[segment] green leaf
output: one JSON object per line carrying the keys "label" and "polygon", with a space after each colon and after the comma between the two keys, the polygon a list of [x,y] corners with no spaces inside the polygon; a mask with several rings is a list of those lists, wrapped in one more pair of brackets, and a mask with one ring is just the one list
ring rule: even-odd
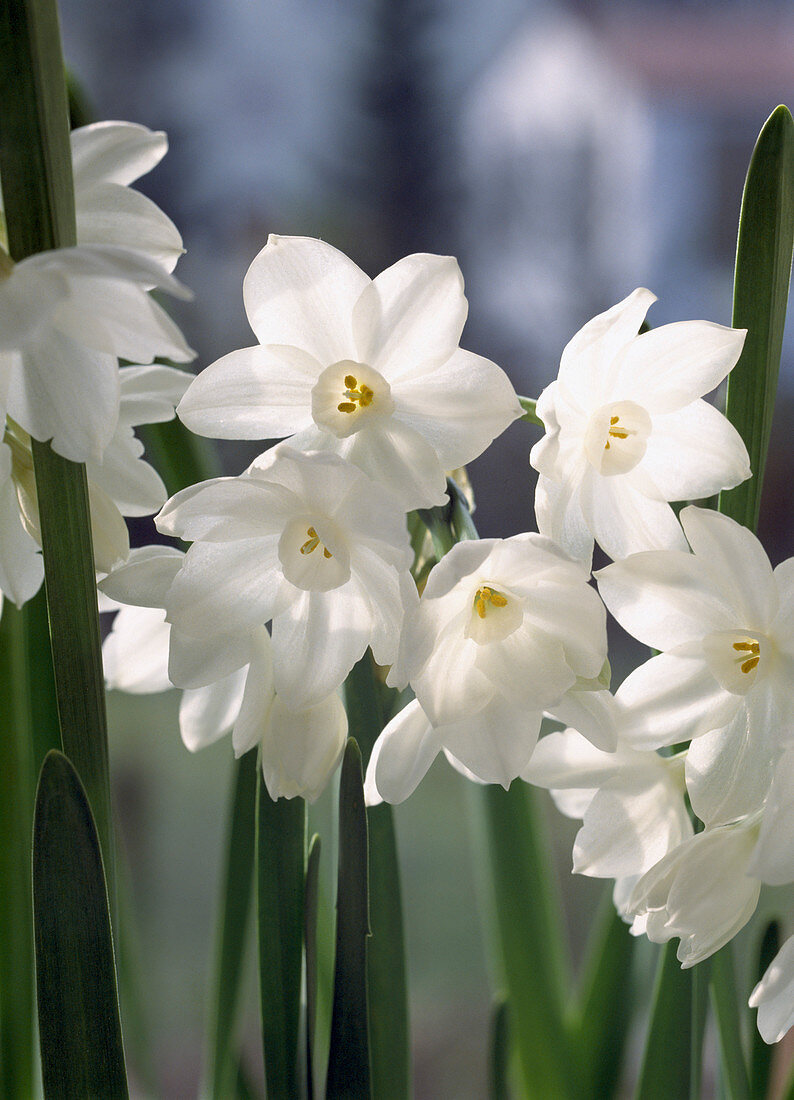
{"label": "green leaf", "polygon": [[488,1075],[489,1079],[489,1095],[492,1100],[509,1100],[509,1086],[508,1082],[510,1046],[509,1037],[509,1006],[506,1000],[498,998],[493,1005],[490,1034]]}
{"label": "green leaf", "polygon": [[307,1055],[307,1100],[312,1100],[314,1093],[314,1068],[315,1034],[317,1017],[318,983],[317,928],[319,908],[319,874],[321,847],[320,835],[315,834],[312,838],[309,847],[306,871],[304,933],[306,964],[306,1023]]}
{"label": "green leaf", "polygon": [[299,1038],[304,909],[304,878],[306,807],[302,798],[271,800],[265,785],[261,769],[257,767],[256,836],[257,915],[260,989],[264,1061],[268,1100],[291,1100],[300,1095],[304,1047]]}
{"label": "green leaf", "polygon": [[572,1040],[584,1078],[582,1094],[597,1098],[614,1095],[620,1075],[625,1044],[629,1032],[632,1011],[631,976],[635,939],[630,935],[628,927],[615,911],[611,887],[605,889],[589,941],[580,996],[576,1008]]}
{"label": "green leaf", "polygon": [[518,779],[506,790],[493,784],[476,789],[483,824],[487,870],[490,876],[492,922],[501,962],[500,986],[506,989],[510,1010],[511,1036],[519,1057],[525,1097],[539,1099],[581,1096],[578,1071],[564,1025],[564,1006],[567,977],[559,906],[553,892],[547,865],[549,847],[544,836],[537,803],[537,792]]}
{"label": "green leaf", "polygon": [[103,863],[94,821],[82,784],[68,759],[57,751],[51,751],[42,765],[36,800],[33,836],[33,901],[40,1044],[45,1097],[61,1100],[89,1096],[109,1099],[128,1096],[117,996],[113,948]]}
{"label": "green leaf", "polygon": [[247,752],[236,762],[227,836],[226,861],[223,874],[216,942],[213,991],[211,1002],[208,1048],[208,1063],[205,1071],[206,1095],[220,1099],[230,1096],[238,1065],[238,1055],[234,1042],[252,897],[256,828],[257,761],[255,752]]}
{"label": "green leaf", "polygon": [[723,1082],[729,1100],[749,1100],[750,1092],[747,1070],[741,1039],[741,1023],[739,1015],[739,1004],[733,963],[732,944],[728,943],[711,958],[711,999],[717,1027]]}
{"label": "green leaf", "polygon": [[[390,805],[383,803],[367,809],[369,844],[369,911],[371,934],[367,948],[367,964],[370,1058],[373,1094],[380,1100],[404,1100],[411,1095],[411,1052],[400,874],[393,811]],[[345,697],[350,733],[361,747],[362,761],[365,769],[373,746],[384,725],[380,693],[373,660],[369,651],[353,668],[345,685]]]}
{"label": "green leaf", "polygon": [[733,326],[748,329],[742,356],[728,378],[726,414],[744,440],[749,452],[753,477],[741,485],[720,494],[719,509],[755,532],[759,516],[761,492],[769,441],[785,319],[794,244],[794,123],[787,107],[779,106],[770,116],[760,134],[750,162],[743,197],[739,227],[734,285]]}
{"label": "green leaf", "polygon": [[360,750],[354,739],[348,739],[342,765],[339,800],[339,849],[338,864],[336,957],[330,1050],[326,1089],[327,1100],[369,1100],[371,1089],[369,1054],[367,996],[367,941],[369,929],[367,870],[367,820],[365,811]]}
{"label": "green leaf", "polygon": [[690,1094],[692,1021],[691,970],[682,970],[676,956],[676,945],[670,941],[660,948],[650,1022],[635,1100],[669,1100],[673,1097],[685,1097]]}
{"label": "green leaf", "polygon": [[[754,1100],[763,1100],[768,1095],[772,1063],[775,1047],[765,1042],[755,1025],[752,1029],[751,1079],[751,1094]],[[771,921],[765,929],[760,948],[755,981],[760,981],[780,948],[780,927],[777,921]]]}

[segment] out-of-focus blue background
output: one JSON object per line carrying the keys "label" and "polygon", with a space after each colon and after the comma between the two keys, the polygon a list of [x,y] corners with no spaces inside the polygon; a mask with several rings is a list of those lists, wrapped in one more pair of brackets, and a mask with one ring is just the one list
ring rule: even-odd
{"label": "out-of-focus blue background", "polygon": [[[458,255],[471,307],[463,345],[501,363],[521,393],[534,396],[555,376],[561,348],[586,320],[643,284],[658,294],[651,324],[698,317],[729,323],[735,233],[744,175],[757,131],[777,103],[794,101],[794,8],[781,2],[609,2],[573,4],[509,0],[155,0],[61,0],[65,51],[97,118],[123,118],[167,130],[172,145],[166,161],[140,184],[177,222],[188,250],[177,271],[196,296],[178,315],[202,367],[227,351],[253,342],[242,307],[242,275],[270,232],[320,236],[346,251],[371,275],[413,250]],[[198,1078],[204,997],[231,749],[224,742],[193,758],[181,746],[174,722],[176,693],[158,698],[110,700],[116,794],[140,923],[139,962],[152,1032],[155,1093],[173,1098],[193,1096]],[[488,988],[463,782],[439,765],[397,817],[405,880],[418,1098],[484,1096]],[[528,451],[538,433],[518,423],[473,468],[478,524],[483,535],[507,535],[534,526]],[[794,553],[790,499],[792,448],[780,445],[770,460],[762,532],[774,562]],[[592,882],[567,883],[572,830],[563,826],[554,840],[576,944],[598,894]],[[794,410],[791,330],[784,351],[778,430]],[[229,473],[240,471],[252,449],[228,450]],[[253,1008],[242,1028],[255,1052],[256,1019]]]}

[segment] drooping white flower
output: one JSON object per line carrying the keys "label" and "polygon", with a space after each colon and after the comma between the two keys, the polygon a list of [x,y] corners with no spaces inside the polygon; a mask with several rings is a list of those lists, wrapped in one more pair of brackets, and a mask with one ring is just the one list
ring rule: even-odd
{"label": "drooping white flower", "polygon": [[[594,689],[606,657],[605,610],[588,582],[588,571],[540,535],[526,534],[503,540],[493,539],[459,543],[432,569],[417,609],[406,617],[398,658],[387,680],[399,688],[410,682],[417,698],[387,725],[376,744],[367,774],[368,797],[399,801],[409,795],[441,748],[481,780],[508,785],[526,766],[536,742],[543,713],[567,705],[573,697],[600,694]],[[614,729],[592,720],[592,734],[613,748]],[[570,703],[582,712],[581,700]]]}
{"label": "drooping white flower", "polygon": [[331,454],[304,455],[282,447],[277,458],[263,468],[254,465],[244,477],[215,479],[179,493],[167,503],[157,519],[159,530],[194,541],[167,597],[168,622],[172,622],[171,679],[181,687],[200,686],[246,662],[246,639],[251,631],[272,619],[275,689],[293,710],[314,705],[334,691],[369,645],[378,663],[389,664],[395,657],[405,604],[417,598],[408,570],[412,558],[404,515],[395,501],[354,466]]}
{"label": "drooping white flower", "polygon": [[155,203],[128,185],[155,168],[167,151],[168,143],[164,131],[152,131],[141,125],[119,121],[102,121],[71,131],[71,142],[78,244],[113,245],[143,253],[171,273],[184,251],[180,234],[172,222]]}
{"label": "drooping white flower", "polygon": [[[312,707],[292,712],[275,693],[270,637],[263,626],[250,634],[249,663],[220,679],[182,693],[179,714],[180,734],[190,752],[205,747],[231,731],[236,757],[258,746],[267,790],[272,798],[301,796],[312,802],[324,788],[340,760],[347,735],[347,717],[341,701],[335,692]],[[172,686],[167,670],[171,628],[165,620],[164,606],[168,590],[182,564],[184,554],[168,547],[152,546],[133,550],[127,563],[99,584],[104,594],[131,602],[121,607],[102,649],[107,687],[137,693],[159,692]]]}
{"label": "drooping white flower", "polygon": [[146,291],[155,286],[183,296],[183,288],[166,271],[143,254],[108,246],[90,245],[39,253],[16,264],[0,253],[0,385],[6,415],[33,438],[50,442],[56,452],[74,461],[100,460],[116,429],[119,413],[120,387],[117,357],[146,364],[159,355],[183,363],[194,357],[176,326]]}
{"label": "drooping white flower", "polygon": [[[129,541],[124,516],[140,516],[155,513],[165,501],[167,493],[159,474],[143,458],[143,446],[133,433],[136,426],[173,419],[175,406],[192,377],[179,369],[158,365],[127,366],[119,372],[121,397],[119,416],[113,437],[105,449],[101,461],[89,460],[86,464],[95,564],[98,572],[107,573],[125,560],[129,552]],[[19,426],[8,422],[4,441],[0,446],[0,462],[6,462],[0,472],[0,587],[20,606],[37,591],[44,576],[40,553],[41,537],[30,437]]]}
{"label": "drooping white flower", "polygon": [[746,333],[703,321],[678,322],[637,335],[646,312],[656,296],[640,288],[623,301],[584,326],[563,350],[558,378],[541,393],[536,410],[546,427],[546,435],[532,448],[530,462],[540,475],[536,497],[536,514],[540,531],[559,541],[574,556],[590,559],[594,539],[614,560],[648,549],[685,549],[685,543],[669,501],[700,499],[744,481],[751,473],[746,448],[730,422],[701,398],[720,384],[738,360]]}
{"label": "drooping white flower", "polygon": [[351,461],[400,498],[405,510],[445,503],[445,472],[475,459],[522,411],[506,375],[493,362],[458,348],[467,308],[460,271],[453,257],[409,255],[372,280],[338,250],[316,239],[271,236],[249,269],[244,284],[245,306],[259,345],[228,354],[201,372],[180,404],[177,415],[195,432],[219,438],[267,439],[291,436],[297,449],[331,451]]}
{"label": "drooping white flower", "polygon": [[753,990],[749,1000],[749,1007],[758,1009],[757,1024],[759,1032],[766,1043],[771,1044],[779,1042],[794,1024],[794,935],[785,941],[760,981]]}
{"label": "drooping white flower", "polygon": [[660,652],[628,676],[616,695],[623,708],[623,734],[634,747],[653,748],[694,739],[687,755],[687,786],[695,813],[709,825],[728,823],[754,811],[766,797],[782,742],[794,729],[794,693],[790,690],[794,668],[794,558],[773,569],[758,540],[745,528],[718,513],[690,506],[681,512],[681,521],[692,551],[651,551],[638,554],[598,572],[599,590],[609,610],[630,634]]}

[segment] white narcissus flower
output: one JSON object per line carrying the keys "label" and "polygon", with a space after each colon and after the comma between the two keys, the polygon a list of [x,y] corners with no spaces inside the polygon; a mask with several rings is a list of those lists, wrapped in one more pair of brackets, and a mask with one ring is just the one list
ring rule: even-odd
{"label": "white narcissus flower", "polygon": [[602,598],[619,623],[638,640],[660,652],[627,677],[616,696],[622,707],[623,736],[636,748],[653,748],[694,739],[687,754],[686,773],[688,791],[695,812],[707,825],[726,824],[754,811],[766,798],[781,744],[794,730],[794,558],[773,569],[758,540],[745,528],[719,513],[689,506],[679,516],[692,551],[645,551],[596,573]]}
{"label": "white narcissus flower", "polygon": [[315,705],[336,689],[369,645],[378,664],[390,664],[395,658],[404,607],[418,598],[408,570],[412,557],[405,519],[396,501],[355,467],[331,454],[306,455],[282,447],[277,458],[262,469],[254,465],[244,477],[214,479],[179,493],[166,504],[156,521],[160,531],[194,541],[167,598],[168,621],[172,623],[171,679],[181,687],[200,686],[246,663],[246,640],[252,631],[272,619],[275,689],[293,710]]}
{"label": "white narcissus flower", "polygon": [[[261,747],[261,764],[270,798],[301,796],[312,802],[320,794],[341,758],[347,735],[347,717],[341,700],[335,692],[311,708],[293,711],[286,707],[274,691],[270,636],[262,626],[250,634],[249,663],[218,680],[197,688],[183,691],[178,715],[182,739],[189,751],[198,751],[231,731],[236,757],[255,747]],[[153,545],[132,551],[128,562],[100,583],[101,591],[115,602],[120,596],[131,603],[120,607],[112,628],[102,647],[107,688],[137,693],[161,692],[172,686],[167,670],[171,628],[166,622],[164,608],[168,590],[185,557],[179,550]]]}
{"label": "white narcissus flower", "polygon": [[73,461],[100,460],[116,429],[119,412],[120,387],[117,357],[144,364],[159,356],[185,363],[194,357],[177,327],[146,291],[155,286],[183,296],[184,290],[174,278],[143,254],[108,246],[90,245],[39,253],[14,264],[0,252],[0,391],[6,416],[34,439],[51,442],[54,451]]}
{"label": "white narcissus flower", "polygon": [[[133,433],[136,426],[173,419],[175,406],[193,376],[178,369],[155,364],[124,367],[119,371],[121,395],[119,415],[115,431],[100,461],[89,460],[86,464],[95,564],[98,572],[108,572],[125,560],[129,552],[128,531],[123,517],[153,514],[161,507],[168,494],[157,471],[143,459],[143,446]],[[19,606],[37,592],[43,577],[39,516],[29,436],[14,424],[7,424],[4,444],[0,444],[0,464],[11,457],[0,471],[0,586]]]}
{"label": "white narcissus flower", "polygon": [[167,152],[168,144],[164,131],[152,131],[141,125],[119,121],[101,121],[71,131],[71,142],[78,244],[112,245],[142,252],[170,272],[184,251],[180,234],[169,218],[148,198],[128,185],[153,169]]}
{"label": "white narcissus flower", "polygon": [[730,422],[701,398],[720,384],[738,360],[746,333],[702,320],[667,324],[638,336],[638,330],[655,295],[640,288],[623,301],[584,326],[563,350],[558,378],[543,391],[537,403],[537,414],[546,425],[546,435],[532,448],[530,463],[540,473],[535,502],[539,529],[575,556],[590,559],[594,539],[613,560],[648,549],[686,549],[679,525],[668,502],[703,498],[742,482],[751,475],[747,450]]}
{"label": "white narcissus flower", "polygon": [[785,941],[760,981],[753,990],[749,1000],[749,1007],[758,1009],[757,1024],[759,1032],[766,1043],[771,1044],[779,1042],[794,1024],[794,935]]}
{"label": "white narcissus flower", "polygon": [[461,275],[455,258],[419,254],[404,258],[373,280],[333,246],[308,238],[271,236],[249,269],[244,282],[245,309],[260,344],[228,354],[201,372],[180,404],[177,414],[193,432],[218,438],[266,439],[288,437],[296,449],[332,451],[357,465],[374,480],[392,490],[406,510],[440,504],[446,501],[445,472],[473,460],[523,411],[504,372],[492,362],[458,347],[467,311]]}
{"label": "white narcissus flower", "polygon": [[[475,540],[457,544],[431,571],[417,609],[406,616],[398,659],[387,680],[400,688],[409,682],[417,698],[388,724],[375,747],[367,775],[368,799],[374,802],[377,792],[391,802],[407,798],[441,748],[481,780],[508,785],[526,766],[535,745],[543,713],[564,705],[573,696],[585,696],[583,680],[593,687],[606,659],[605,611],[595,592],[588,584],[588,571],[540,535],[525,534],[506,539]],[[601,737],[605,748],[614,748],[614,730],[592,721],[593,736]]]}

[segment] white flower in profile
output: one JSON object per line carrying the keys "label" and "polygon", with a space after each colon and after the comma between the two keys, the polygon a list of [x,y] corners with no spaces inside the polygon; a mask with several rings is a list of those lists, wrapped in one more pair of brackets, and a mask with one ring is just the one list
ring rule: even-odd
{"label": "white flower in profile", "polygon": [[695,813],[708,825],[728,823],[754,811],[766,798],[782,743],[794,729],[794,558],[773,569],[759,541],[745,528],[719,513],[689,506],[679,516],[693,553],[676,550],[644,552],[609,566],[596,574],[602,599],[621,626],[641,642],[662,652],[629,674],[616,695],[622,709],[622,733],[634,747],[647,749],[692,740],[686,763],[687,786]]}
{"label": "white flower in profile", "polygon": [[70,135],[71,143],[78,245],[111,245],[142,252],[171,273],[184,251],[180,234],[172,222],[155,203],[128,185],[155,168],[169,148],[164,131],[152,131],[141,125],[120,121],[102,121],[76,129]]}
{"label": "white flower in profile", "polygon": [[[250,634],[249,663],[218,680],[182,692],[179,711],[180,734],[186,747],[193,752],[213,743],[231,731],[235,756],[260,747],[260,761],[270,798],[301,796],[312,802],[321,793],[340,760],[347,735],[347,719],[343,704],[335,692],[311,708],[291,712],[274,692],[270,636],[262,626]],[[118,611],[111,630],[102,646],[107,688],[135,693],[161,692],[173,686],[167,673],[171,630],[163,611],[167,592],[185,557],[180,551],[168,547],[150,546],[131,551],[129,561],[100,583],[100,589]],[[120,596],[130,603],[118,605]]]}
{"label": "white flower in profile", "polygon": [[[223,668],[225,674],[247,662],[245,642],[251,631],[272,619],[275,689],[288,706],[296,710],[316,704],[336,689],[369,645],[378,664],[391,664],[396,654],[404,607],[418,598],[408,570],[412,557],[405,518],[396,501],[355,467],[331,454],[302,454],[282,446],[277,458],[260,469],[255,463],[244,477],[214,479],[179,493],[166,504],[156,521],[160,531],[194,541],[167,597],[168,621],[174,625],[171,647],[171,679],[181,687],[200,686],[195,677]],[[200,673],[193,667],[202,652]]]}
{"label": "white flower in profile", "polygon": [[54,451],[74,461],[100,460],[115,431],[119,413],[120,385],[117,358],[145,364],[160,356],[184,363],[194,357],[175,324],[146,291],[156,286],[183,297],[183,288],[170,274],[143,254],[108,246],[90,245],[39,253],[14,264],[0,251],[0,391],[4,396],[5,414],[34,439],[51,442]]}
{"label": "white flower in profile", "polygon": [[749,999],[749,1007],[758,1009],[757,1024],[759,1032],[766,1043],[771,1044],[779,1042],[794,1024],[794,935],[785,941],[760,981],[753,990]]}
{"label": "white flower in profile", "polygon": [[743,481],[751,475],[747,450],[732,424],[701,398],[720,384],[738,360],[746,333],[704,321],[678,322],[637,335],[646,312],[656,296],[638,288],[627,299],[587,323],[563,350],[558,377],[541,393],[536,410],[546,427],[546,435],[533,447],[529,461],[540,474],[535,504],[539,528],[575,556],[590,559],[594,540],[616,561],[641,550],[686,548],[683,537],[669,502],[704,498]]}
{"label": "white flower in profile", "polygon": [[396,495],[406,510],[445,503],[445,472],[475,459],[522,411],[505,373],[490,360],[458,348],[467,310],[460,271],[454,258],[420,254],[406,257],[372,280],[337,249],[317,239],[271,236],[245,275],[244,302],[259,345],[230,353],[203,370],[178,407],[178,415],[192,431],[213,437],[263,439],[289,437],[296,449],[331,451],[349,460]]}
{"label": "white flower in profile", "polygon": [[[575,705],[578,714],[584,709],[573,697],[599,694],[597,680],[606,659],[605,611],[582,566],[541,535],[523,534],[507,539],[473,540],[456,544],[431,571],[417,609],[406,615],[398,659],[389,674],[388,683],[401,688],[410,682],[417,698],[391,721],[378,739],[368,768],[367,797],[399,801],[409,796],[441,748],[479,779],[507,785],[523,771],[533,751],[544,712]],[[593,735],[602,739],[603,747],[614,747],[614,730],[593,720]]]}
{"label": "white flower in profile", "polygon": [[[95,564],[98,572],[107,573],[126,559],[129,552],[129,539],[124,516],[141,516],[156,513],[168,495],[158,472],[143,459],[143,446],[133,433],[136,426],[173,419],[175,406],[193,376],[179,369],[156,365],[131,365],[120,370],[120,413],[114,434],[100,461],[88,460],[86,467]],[[0,446],[0,587],[19,606],[37,592],[44,575],[40,553],[41,537],[30,437],[11,421],[6,426],[5,441]]]}

